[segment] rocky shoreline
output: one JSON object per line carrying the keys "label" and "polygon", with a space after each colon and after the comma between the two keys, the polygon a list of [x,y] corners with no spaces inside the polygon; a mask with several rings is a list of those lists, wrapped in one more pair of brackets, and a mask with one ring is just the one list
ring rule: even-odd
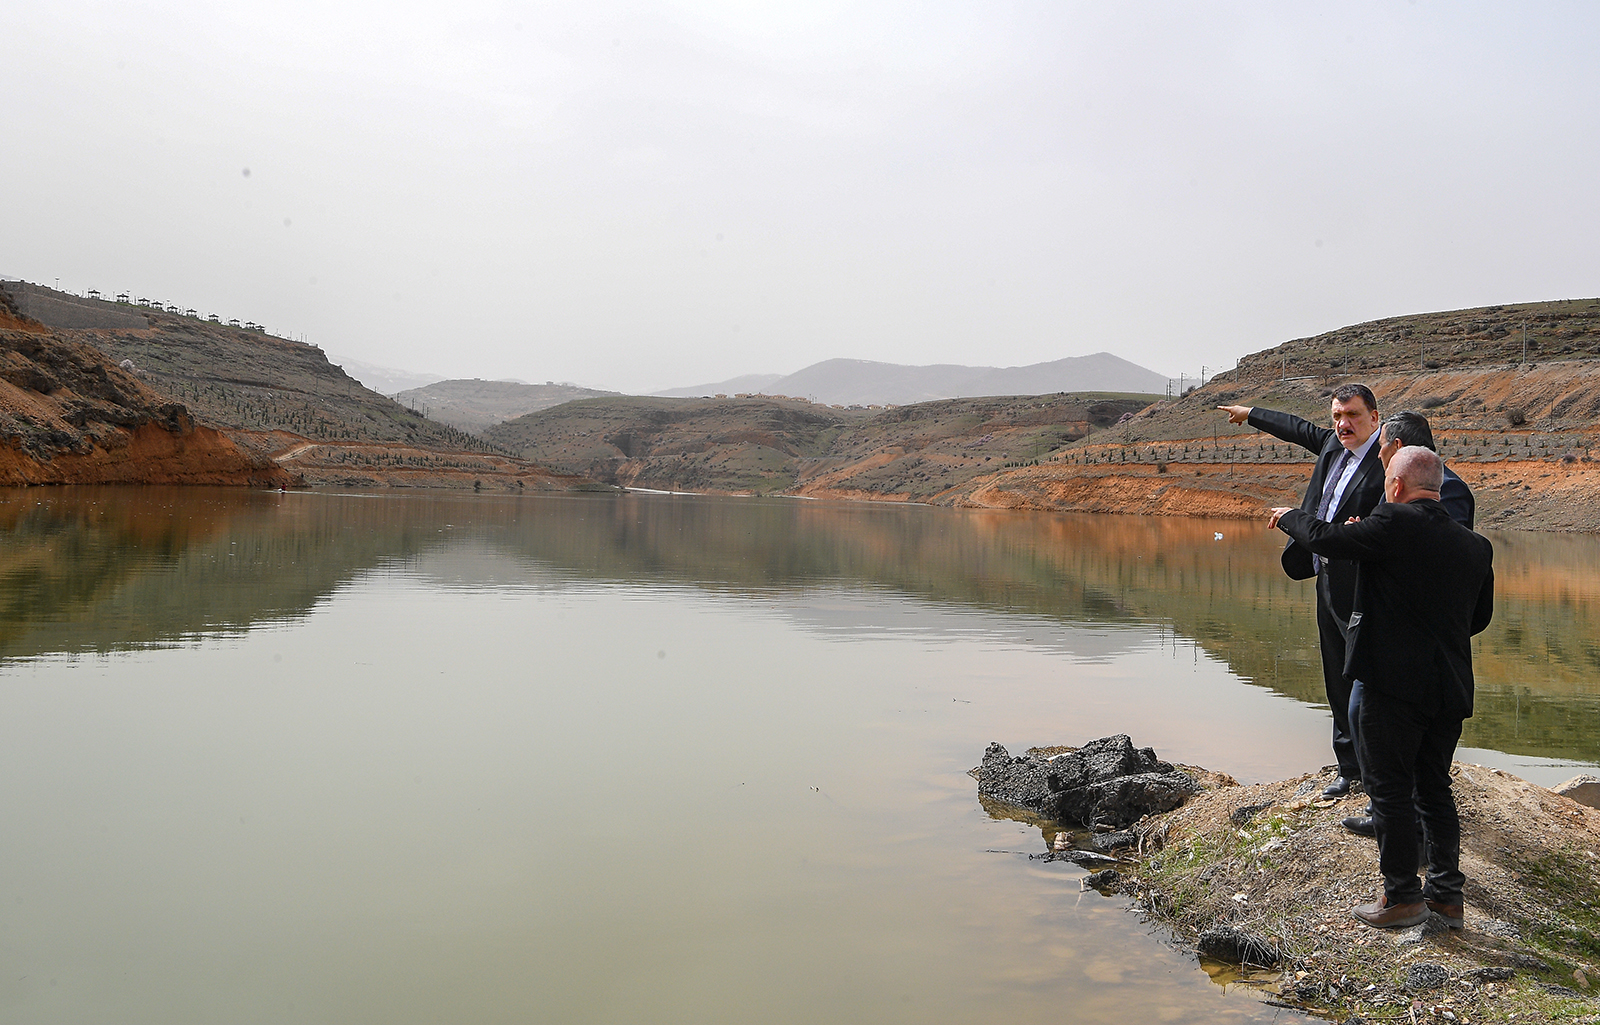
{"label": "rocky shoreline", "polygon": [[1204,960],[1231,964],[1268,1002],[1347,1022],[1390,1021],[1491,1022],[1600,1021],[1600,812],[1588,804],[1600,784],[1562,786],[1574,796],[1539,787],[1502,771],[1458,762],[1451,769],[1463,827],[1463,868],[1468,877],[1466,928],[1452,931],[1435,915],[1421,926],[1391,932],[1367,928],[1349,910],[1381,891],[1375,843],[1342,829],[1340,819],[1359,812],[1366,798],[1358,792],[1338,801],[1320,799],[1331,769],[1270,783],[1242,785],[1222,773],[1168,763],[1121,735],[1071,747],[1034,748],[1017,757],[992,743],[974,770],[980,802],[991,815],[1035,823],[1043,840],[1033,859],[1073,861],[1088,870],[1083,887],[1122,897]]}

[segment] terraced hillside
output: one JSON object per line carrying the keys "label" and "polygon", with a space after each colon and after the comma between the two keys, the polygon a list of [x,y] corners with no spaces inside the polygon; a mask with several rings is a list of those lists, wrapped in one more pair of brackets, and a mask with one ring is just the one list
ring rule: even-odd
{"label": "terraced hillside", "polygon": [[0,290],[0,485],[151,482],[273,485],[288,482],[289,476],[270,461],[245,450],[217,431],[195,423],[188,410],[145,386],[137,377],[113,365],[100,350],[61,337],[26,316]]}
{"label": "terraced hillside", "polygon": [[515,491],[575,485],[514,457],[470,433],[436,421],[362,386],[328,361],[321,348],[255,331],[137,306],[150,322],[147,329],[57,329],[58,336],[98,349],[151,390],[187,408],[199,423],[216,429],[244,449],[268,457],[307,484],[470,487]]}
{"label": "terraced hillside", "polygon": [[945,400],[882,410],[851,409],[777,398],[688,399],[635,397],[576,401],[490,428],[484,437],[527,458],[560,470],[623,486],[667,490],[938,501],[951,491],[1004,466],[1037,460],[1088,432],[1106,427],[1151,402],[1150,396],[1060,394],[1050,396]]}
{"label": "terraced hillside", "polygon": [[[1367,383],[1385,412],[1413,408],[1430,418],[1442,456],[1476,491],[1480,524],[1536,529],[1600,530],[1600,335],[1600,300],[1582,299],[1390,318],[1292,341],[1251,356],[1183,398],[1159,401],[1124,423],[1068,446],[1041,464],[984,479],[954,499],[958,504],[1149,514],[1255,516],[1272,505],[1298,504],[1312,456],[1245,426],[1231,426],[1216,405],[1263,405],[1325,422],[1331,389],[1347,380]],[[1522,324],[1526,323],[1528,360],[1523,362]]]}

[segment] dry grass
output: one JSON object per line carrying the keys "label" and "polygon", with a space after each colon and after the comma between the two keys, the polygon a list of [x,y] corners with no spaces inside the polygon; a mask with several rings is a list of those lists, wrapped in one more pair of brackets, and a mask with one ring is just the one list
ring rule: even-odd
{"label": "dry grass", "polygon": [[[1229,926],[1260,938],[1279,951],[1278,976],[1269,983],[1280,1000],[1340,1019],[1481,1022],[1600,1021],[1600,1006],[1593,995],[1600,978],[1600,889],[1595,880],[1600,848],[1600,813],[1497,770],[1457,763],[1452,773],[1463,824],[1463,870],[1468,874],[1466,929],[1452,934],[1436,919],[1418,929],[1390,932],[1370,929],[1352,918],[1350,909],[1382,892],[1374,841],[1344,831],[1340,819],[1360,812],[1366,797],[1357,794],[1335,803],[1319,800],[1326,773],[1276,783],[1211,789],[1168,815],[1140,826],[1145,859],[1137,876],[1122,883],[1144,912],[1191,940],[1207,929]],[[1417,985],[1430,972],[1442,985]],[[1235,812],[1261,806],[1246,817]]]}

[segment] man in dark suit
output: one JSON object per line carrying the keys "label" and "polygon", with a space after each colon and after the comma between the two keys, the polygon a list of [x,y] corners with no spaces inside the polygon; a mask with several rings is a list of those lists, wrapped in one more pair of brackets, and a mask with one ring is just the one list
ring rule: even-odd
{"label": "man in dark suit", "polygon": [[[1385,482],[1386,501],[1357,523],[1327,523],[1297,509],[1275,508],[1268,522],[1317,554],[1358,562],[1344,675],[1364,685],[1356,726],[1364,784],[1372,800],[1384,892],[1377,902],[1353,908],[1354,917],[1377,928],[1417,925],[1433,910],[1455,929],[1463,926],[1463,875],[1460,870],[1460,825],[1450,786],[1450,766],[1464,719],[1472,714],[1474,692],[1470,637],[1489,625],[1493,599],[1492,548],[1487,540],[1454,522],[1439,499],[1443,464],[1434,452],[1408,445],[1390,459]],[[1417,814],[1429,833],[1426,886],[1418,882]]]}
{"label": "man in dark suit", "polygon": [[[1375,396],[1365,385],[1345,384],[1333,391],[1330,410],[1332,428],[1322,427],[1293,415],[1257,407],[1221,406],[1232,423],[1245,423],[1318,454],[1301,507],[1306,513],[1327,522],[1340,523],[1351,517],[1365,517],[1383,497],[1383,469],[1377,448],[1379,420]],[[1346,623],[1351,612],[1355,567],[1347,559],[1320,559],[1298,541],[1289,542],[1280,560],[1290,579],[1316,578],[1317,616],[1325,689],[1333,721],[1332,747],[1337,764],[1337,776],[1322,793],[1329,798],[1343,797],[1361,774],[1348,719],[1350,685],[1343,675]]]}
{"label": "man in dark suit", "polygon": [[[1418,446],[1437,452],[1427,417],[1415,411],[1403,411],[1385,417],[1380,424],[1378,445],[1380,458],[1386,469],[1395,454],[1408,446]],[[1474,526],[1475,502],[1469,486],[1445,464],[1439,499],[1453,520],[1470,530]],[[1370,803],[1362,814],[1343,818],[1342,825],[1353,832],[1374,838],[1376,834]],[[1357,680],[1351,687],[1348,721],[1356,723],[1363,690],[1361,683]],[[1359,738],[1355,743],[1359,752]]]}
{"label": "man in dark suit", "polygon": [[[1380,458],[1386,467],[1392,456],[1406,446],[1418,446],[1437,452],[1430,425],[1426,417],[1417,412],[1408,410],[1393,414],[1383,419],[1380,427],[1379,450]],[[1467,484],[1446,465],[1443,469],[1444,478],[1440,493],[1440,500],[1453,519],[1470,530],[1474,526],[1475,500]]]}

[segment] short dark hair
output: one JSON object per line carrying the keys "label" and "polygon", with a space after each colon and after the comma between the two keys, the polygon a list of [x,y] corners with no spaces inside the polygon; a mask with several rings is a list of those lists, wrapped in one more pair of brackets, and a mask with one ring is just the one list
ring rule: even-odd
{"label": "short dark hair", "polygon": [[1343,384],[1332,391],[1332,399],[1338,401],[1347,403],[1354,398],[1359,397],[1363,400],[1369,412],[1376,412],[1378,408],[1376,399],[1372,391],[1366,386],[1362,384]]}
{"label": "short dark hair", "polygon": [[1437,451],[1427,418],[1418,412],[1408,410],[1391,415],[1382,421],[1380,428],[1389,440],[1399,440],[1404,446],[1418,446],[1433,451]]}

